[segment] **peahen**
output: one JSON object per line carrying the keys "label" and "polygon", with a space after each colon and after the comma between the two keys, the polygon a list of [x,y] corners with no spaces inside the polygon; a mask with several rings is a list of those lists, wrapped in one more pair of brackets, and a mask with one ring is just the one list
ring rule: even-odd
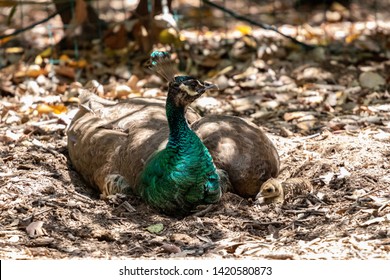
{"label": "peahen", "polygon": [[[140,174],[146,174],[152,155],[163,149],[168,141],[169,131],[164,100],[156,98],[134,98],[118,103],[103,99],[86,90],[80,96],[80,108],[73,120],[68,130],[68,145],[70,158],[76,170],[92,185],[98,187],[103,197],[116,192],[128,192],[138,194],[142,196],[147,195],[146,184],[140,182],[148,181],[148,176]],[[230,190],[244,197],[254,197],[258,192],[262,183],[271,177],[276,177],[279,172],[279,158],[276,150],[272,143],[259,127],[238,117],[220,116],[208,116],[201,118],[189,107],[186,113],[186,117],[192,129],[202,140],[214,160],[220,180],[220,188],[227,189],[230,185]],[[167,105],[171,101],[169,97],[180,84],[188,85],[203,86],[208,89],[212,86],[189,77],[181,76],[174,78],[174,68],[167,54],[154,61],[154,70],[169,81],[176,80],[168,88]],[[155,207],[166,213],[172,213],[162,204]],[[164,195],[177,196],[177,191],[169,189]],[[188,207],[184,209],[172,214],[188,213]],[[192,151],[193,145],[187,142],[188,150]],[[204,203],[212,202],[205,198]],[[190,155],[185,152],[184,156]]]}
{"label": "peahen", "polygon": [[[190,128],[185,116],[187,106],[209,89],[216,88],[213,84],[202,82],[192,77],[186,76],[178,76],[173,79],[173,75],[165,77],[170,80],[166,105],[166,113],[169,129],[169,136],[167,146],[155,154],[149,159],[141,174],[137,187],[137,193],[149,204],[168,214],[182,213],[187,214],[197,206],[203,204],[210,204],[218,202],[222,194],[219,177],[211,156],[209,152],[200,139]],[[152,66],[163,75],[165,71],[160,72],[166,62],[170,60],[169,54],[162,52],[152,52]]]}
{"label": "peahen", "polygon": [[[165,147],[161,146],[166,138],[167,126],[157,123],[166,122],[162,112],[151,107],[140,107],[135,99],[132,105],[121,103],[117,105],[105,101],[100,103],[94,102],[88,94],[83,97],[85,102],[90,102],[88,107],[84,105],[73,121],[68,132],[69,155],[76,169],[93,185],[97,185],[104,195],[120,192],[135,193],[144,199],[148,204],[162,212],[171,215],[187,215],[199,205],[217,203],[222,194],[219,176],[210,154],[200,139],[190,128],[185,116],[187,106],[207,91],[217,86],[188,76],[165,76],[169,81],[168,92],[165,108],[166,117],[168,121],[169,134],[168,141]],[[165,52],[154,52],[151,56],[153,69],[162,75],[170,74],[163,69],[170,69],[164,64],[171,64],[169,54]],[[118,109],[125,115],[118,118]],[[154,126],[153,130],[148,129],[149,125]]]}

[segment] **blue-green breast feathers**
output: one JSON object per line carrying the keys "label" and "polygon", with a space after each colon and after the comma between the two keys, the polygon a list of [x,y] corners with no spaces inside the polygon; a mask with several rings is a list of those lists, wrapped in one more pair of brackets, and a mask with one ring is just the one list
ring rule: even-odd
{"label": "blue-green breast feathers", "polygon": [[188,141],[180,147],[170,146],[154,155],[148,163],[141,177],[139,189],[141,195],[149,204],[165,213],[173,215],[186,215],[197,206],[203,204],[209,204],[218,202],[221,196],[221,189],[219,183],[219,177],[208,150],[194,134],[192,141]]}

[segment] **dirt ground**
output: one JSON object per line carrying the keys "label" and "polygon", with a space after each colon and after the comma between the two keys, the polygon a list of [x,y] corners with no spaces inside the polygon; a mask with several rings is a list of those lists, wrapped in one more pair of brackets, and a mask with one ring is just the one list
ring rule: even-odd
{"label": "dirt ground", "polygon": [[[8,61],[13,57],[4,55],[1,59],[9,66],[1,69],[0,82],[0,241],[0,259],[44,259],[211,258],[320,259],[390,259],[390,126],[389,83],[390,79],[389,26],[384,24],[377,34],[373,28],[346,28],[343,22],[328,24],[328,35],[347,30],[355,32],[347,45],[327,36],[329,47],[307,52],[291,47],[290,43],[255,28],[251,34],[242,26],[232,32],[233,39],[225,41],[223,47],[210,40],[191,42],[196,36],[184,30],[183,34],[192,45],[187,58],[196,61],[192,65],[193,74],[209,78],[218,84],[221,90],[218,96],[207,96],[195,103],[194,108],[203,114],[234,114],[253,121],[264,129],[277,147],[281,160],[280,179],[303,178],[310,181],[315,189],[309,195],[295,198],[283,205],[264,205],[254,199],[244,199],[232,193],[225,193],[221,201],[210,209],[179,219],[162,215],[147,206],[138,198],[116,195],[106,201],[100,200],[98,194],[84,183],[69,161],[66,144],[66,128],[77,107],[69,78],[69,65],[46,72],[44,66],[38,66],[41,75],[36,76],[22,58],[18,64]],[[118,96],[114,86],[130,85],[132,96],[154,96],[156,84],[160,87],[156,95],[164,95],[164,89],[155,77],[138,76],[139,86],[134,87],[134,74],[126,76],[128,64],[120,64],[123,60],[104,57],[89,51],[89,68],[76,73],[83,85],[92,77],[104,84],[105,90],[101,95],[108,98],[123,98],[128,96]],[[322,26],[305,34],[307,40],[323,40]],[[346,9],[333,11],[332,17],[339,14],[345,17]],[[253,41],[262,42],[264,47],[253,49]],[[220,31],[207,36],[221,39]],[[291,26],[285,26],[280,30],[291,31]],[[131,70],[141,66],[133,62]],[[243,34],[234,37],[238,30]],[[125,73],[116,71],[125,68]],[[65,74],[67,80],[60,79]]]}
{"label": "dirt ground", "polygon": [[[64,132],[60,131],[44,145],[39,145],[46,135],[38,135],[28,144],[0,145],[1,161],[6,167],[8,173],[1,173],[1,205],[0,258],[5,259],[115,258],[214,257],[225,258],[258,257],[272,259],[388,259],[390,255],[390,181],[389,166],[390,148],[389,139],[383,140],[371,129],[353,135],[341,134],[320,134],[314,138],[300,137],[285,138],[271,135],[282,159],[281,178],[302,177],[310,179],[315,187],[314,200],[300,199],[284,206],[260,205],[255,201],[244,199],[234,194],[226,193],[221,202],[203,216],[193,215],[180,220],[159,214],[135,198],[114,197],[110,202],[103,201],[81,181],[80,177],[72,168],[68,159]],[[148,226],[161,223],[164,229],[157,234],[147,231]],[[123,201],[127,201],[133,207],[124,207]]]}

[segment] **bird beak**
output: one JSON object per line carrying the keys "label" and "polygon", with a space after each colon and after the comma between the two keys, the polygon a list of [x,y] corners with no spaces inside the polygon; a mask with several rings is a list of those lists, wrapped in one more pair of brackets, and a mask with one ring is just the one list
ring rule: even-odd
{"label": "bird beak", "polygon": [[255,200],[257,200],[265,197],[260,193],[258,193],[255,198]]}
{"label": "bird beak", "polygon": [[218,87],[214,84],[208,82],[204,82],[203,87],[202,87],[198,90],[196,91],[200,94],[202,94],[209,90],[218,90]]}
{"label": "bird beak", "polygon": [[208,82],[204,82],[204,89],[207,90],[218,90],[218,86],[214,84]]}

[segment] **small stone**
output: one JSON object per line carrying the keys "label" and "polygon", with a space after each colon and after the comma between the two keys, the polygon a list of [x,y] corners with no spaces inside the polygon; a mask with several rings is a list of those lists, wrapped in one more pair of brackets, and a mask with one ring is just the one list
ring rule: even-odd
{"label": "small stone", "polygon": [[359,82],[362,87],[367,88],[372,88],[370,89],[376,88],[380,86],[385,85],[386,82],[384,78],[380,75],[374,72],[364,72],[360,74],[359,78]]}
{"label": "small stone", "polygon": [[30,94],[35,95],[39,95],[40,91],[40,88],[37,82],[35,81],[28,81],[27,86],[27,90]]}
{"label": "small stone", "polygon": [[45,86],[44,85],[48,84],[48,80],[44,75],[40,75],[36,78],[36,82],[41,86]]}
{"label": "small stone", "polygon": [[218,87],[219,90],[224,90],[229,87],[229,82],[228,78],[224,75],[220,75],[222,76],[219,76],[215,82]]}
{"label": "small stone", "polygon": [[194,107],[198,108],[202,112],[210,110],[221,106],[221,102],[215,98],[213,97],[201,97],[195,101],[193,105]]}
{"label": "small stone", "polygon": [[125,85],[117,85],[115,88],[115,97],[118,98],[127,97],[131,92],[131,90],[129,86]]}
{"label": "small stone", "polygon": [[150,98],[154,98],[160,95],[160,89],[156,88],[152,88],[147,90],[143,93],[143,97]]}

